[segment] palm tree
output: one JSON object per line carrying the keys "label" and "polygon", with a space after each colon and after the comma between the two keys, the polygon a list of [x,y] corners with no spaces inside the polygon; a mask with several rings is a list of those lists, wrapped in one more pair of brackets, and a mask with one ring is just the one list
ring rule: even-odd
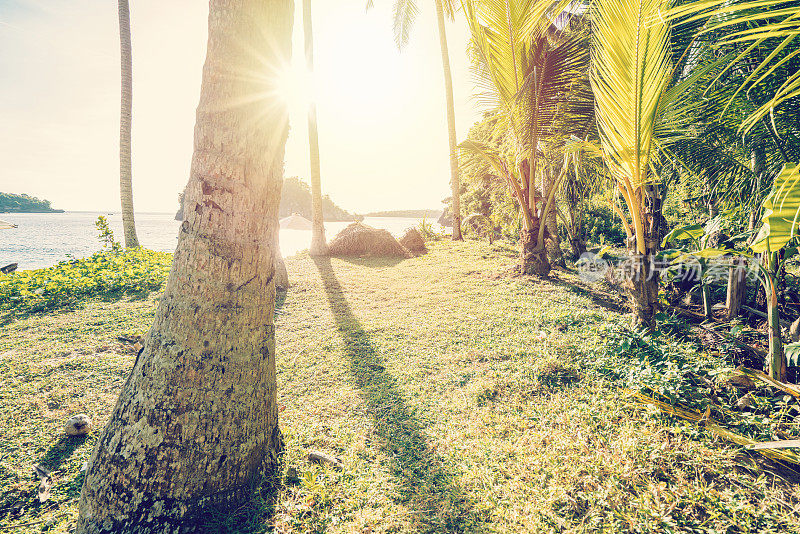
{"label": "palm tree", "polygon": [[[316,105],[312,95],[310,103],[309,101],[308,125],[310,160],[310,175],[312,195],[312,238],[310,250],[310,255],[326,255],[328,251],[325,235],[322,203],[321,182],[321,176]],[[305,47],[306,66],[309,73],[313,73],[314,68],[313,53],[313,38],[311,4],[311,0],[303,0],[304,49]]]}
{"label": "palm tree", "polygon": [[277,242],[279,199],[288,126],[288,111],[278,98],[273,74],[290,59],[293,6],[291,0],[210,0],[208,48],[198,108],[191,176],[186,192],[188,206],[169,277],[155,317],[109,421],[98,440],[90,460],[79,503],[78,534],[179,532],[205,524],[205,510],[232,510],[250,496],[253,484],[276,469],[281,443],[277,422],[274,325],[274,253]]}
{"label": "palm tree", "polygon": [[135,225],[132,188],[131,139],[132,105],[132,57],[129,6],[128,0],[118,0],[118,6],[121,52],[121,76],[122,80],[121,95],[120,148],[120,193],[125,246],[129,248],[139,246]]}
{"label": "palm tree", "polygon": [[[452,77],[446,33],[445,15],[452,20],[455,10],[454,0],[434,0],[436,12],[443,71],[444,77],[450,160],[453,227],[452,240],[462,240],[461,227],[461,210],[459,168],[457,153],[457,140]],[[408,43],[411,29],[418,13],[418,8],[414,0],[396,0],[394,7],[394,14],[393,27],[396,44],[400,49]],[[372,0],[367,3],[368,9],[372,4]]]}
{"label": "palm tree", "polygon": [[506,180],[519,206],[523,222],[520,234],[520,271],[526,274],[547,275],[551,268],[547,255],[546,244],[549,238],[546,220],[555,210],[555,195],[566,175],[568,167],[561,152],[561,160],[551,151],[547,151],[547,141],[555,136],[554,126],[565,102],[580,88],[580,81],[588,66],[588,41],[585,33],[560,31],[551,24],[551,15],[556,12],[550,2],[533,0],[466,0],[463,5],[472,36],[472,59],[478,83],[485,91],[480,97],[493,111],[497,118],[495,125],[502,135],[512,137],[514,149],[511,154],[503,154],[495,148],[472,140],[462,143],[461,147],[483,158],[499,176]]}
{"label": "palm tree", "polygon": [[631,243],[633,243],[627,287],[632,308],[634,326],[651,327],[658,298],[658,276],[654,269],[654,260],[660,240],[661,199],[656,185],[660,179],[651,170],[651,158],[655,143],[654,131],[664,109],[666,91],[673,75],[670,51],[670,25],[654,23],[660,11],[667,7],[668,0],[597,0],[592,4],[593,42],[591,80],[602,153],[624,199],[631,221],[619,210]]}
{"label": "palm tree", "polygon": [[[695,21],[707,21],[700,34],[722,33],[717,45],[734,45],[739,48],[737,57],[728,63],[728,68],[735,68],[757,48],[770,43],[770,53],[765,57],[759,58],[756,68],[751,70],[747,79],[743,81],[729,102],[740,92],[765,84],[771,77],[775,78],[776,70],[790,59],[780,53],[796,48],[800,30],[800,18],[796,2],[784,0],[764,0],[756,2],[749,0],[694,0],[668,11],[669,17],[683,24]],[[740,131],[747,132],[767,116],[772,116],[781,105],[800,97],[800,70],[795,69],[786,76],[774,87],[770,99],[747,116],[740,126]],[[789,55],[794,56],[800,53],[796,49]]]}

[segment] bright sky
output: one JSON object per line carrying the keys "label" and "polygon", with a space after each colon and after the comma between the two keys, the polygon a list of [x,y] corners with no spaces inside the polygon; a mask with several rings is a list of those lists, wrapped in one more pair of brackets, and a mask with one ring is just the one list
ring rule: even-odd
{"label": "bright sky", "polygon": [[[394,45],[391,24],[391,0],[375,0],[376,8],[365,13],[365,0],[314,0],[315,60],[323,192],[348,211],[364,212],[382,209],[436,208],[449,193],[449,165],[443,82],[433,1],[419,0],[421,10],[409,46],[399,53]],[[29,194],[51,200],[54,206],[69,210],[118,211],[119,45],[116,1],[104,0],[0,0],[0,191]],[[178,195],[188,179],[195,114],[206,47],[208,2],[204,0],[135,0],[131,2],[134,91],[133,126],[133,186],[136,211],[175,211]],[[466,56],[467,30],[461,18],[447,27],[455,89],[457,127],[461,141],[479,114],[470,96],[473,86]],[[286,174],[308,179],[306,111],[296,102],[291,109],[291,131],[286,153]],[[296,0],[294,61],[301,66],[303,62],[301,2]]]}

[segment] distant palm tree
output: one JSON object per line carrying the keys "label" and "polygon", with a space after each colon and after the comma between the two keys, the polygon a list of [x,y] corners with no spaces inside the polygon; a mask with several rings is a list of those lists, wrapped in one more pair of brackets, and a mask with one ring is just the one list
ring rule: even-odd
{"label": "distant palm tree", "polygon": [[135,228],[132,186],[131,137],[132,107],[132,57],[129,6],[128,0],[118,0],[118,6],[121,52],[121,76],[122,80],[121,93],[120,148],[120,193],[125,246],[129,248],[139,246]]}
{"label": "distant palm tree", "polygon": [[[310,249],[310,255],[326,255],[328,251],[324,230],[324,222],[322,206],[321,176],[316,105],[312,95],[309,103],[308,118],[308,126],[310,161],[310,175],[312,198],[312,239]],[[303,14],[304,40],[307,70],[312,73],[314,69],[313,54],[313,39],[311,5],[311,0],[303,0]]]}
{"label": "distant palm tree", "polygon": [[[460,184],[457,151],[457,141],[452,78],[446,34],[445,23],[445,14],[452,20],[455,9],[454,0],[434,0],[436,11],[444,77],[449,141],[452,201],[453,231],[452,240],[462,240],[461,229]],[[418,12],[418,8],[414,0],[396,0],[394,8],[394,34],[398,48],[405,46],[409,40],[410,32]],[[366,7],[371,7],[373,2],[369,0]]]}

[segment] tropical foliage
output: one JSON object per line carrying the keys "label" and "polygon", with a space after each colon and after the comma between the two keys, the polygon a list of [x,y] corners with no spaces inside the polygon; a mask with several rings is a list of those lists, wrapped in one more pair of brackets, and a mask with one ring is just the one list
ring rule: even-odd
{"label": "tropical foliage", "polygon": [[88,298],[106,298],[127,295],[145,294],[160,289],[168,274],[172,261],[172,254],[152,251],[134,247],[123,252],[101,251],[88,258],[63,262],[51,268],[19,271],[8,275],[0,275],[0,313],[30,313],[74,306]]}
{"label": "tropical foliage", "polygon": [[46,212],[59,212],[64,210],[59,210],[51,208],[51,202],[47,200],[41,200],[26,194],[18,194],[4,193],[0,192],[0,213],[23,212],[33,212],[37,213]]}

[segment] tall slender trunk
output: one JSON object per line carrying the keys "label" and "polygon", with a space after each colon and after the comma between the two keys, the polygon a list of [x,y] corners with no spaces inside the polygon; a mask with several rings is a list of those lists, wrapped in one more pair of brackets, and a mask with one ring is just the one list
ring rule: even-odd
{"label": "tall slender trunk", "polygon": [[453,228],[452,240],[462,240],[461,227],[461,220],[460,185],[458,161],[456,149],[457,141],[452,78],[446,34],[444,10],[442,0],[435,0],[440,44],[445,86],[450,158]]}
{"label": "tall slender trunk", "polygon": [[275,291],[273,280],[278,208],[289,117],[280,102],[257,97],[274,93],[273,83],[250,73],[270,71],[269,66],[288,63],[291,54],[292,2],[288,0],[210,0],[208,49],[197,116],[191,175],[186,194],[187,214],[181,228],[172,268],[152,326],[112,414],[93,451],[80,497],[77,533],[178,533],[203,528],[209,507],[217,513],[240,506],[252,491],[251,485],[274,472],[281,444],[277,423],[274,328],[273,318]]}
{"label": "tall slender trunk", "polygon": [[131,139],[132,111],[132,55],[129,6],[128,0],[118,0],[118,6],[121,60],[121,105],[119,150],[120,156],[120,195],[125,246],[129,248],[139,246],[135,225],[132,186]]}
{"label": "tall slender trunk", "polygon": [[766,163],[766,156],[762,144],[756,142],[751,151],[751,170],[755,176],[755,180],[753,190],[753,207],[750,214],[748,228],[750,230],[754,230],[761,212],[761,198],[762,178],[765,171]]}
{"label": "tall slender trunk", "polygon": [[[308,119],[308,125],[312,202],[312,239],[309,254],[319,256],[328,254],[328,248],[325,236],[321,186],[321,172],[316,104],[313,93],[309,102]],[[311,5],[311,0],[303,0],[303,19],[306,66],[309,73],[313,73],[314,69],[313,48],[313,35]]]}
{"label": "tall slender trunk", "polygon": [[768,369],[770,377],[776,380],[782,381],[786,381],[786,362],[781,335],[781,329],[778,305],[776,283],[778,267],[778,253],[770,251],[768,246],[766,254],[766,268],[769,274],[770,280],[769,287],[765,287],[767,295],[767,307],[768,347]]}

